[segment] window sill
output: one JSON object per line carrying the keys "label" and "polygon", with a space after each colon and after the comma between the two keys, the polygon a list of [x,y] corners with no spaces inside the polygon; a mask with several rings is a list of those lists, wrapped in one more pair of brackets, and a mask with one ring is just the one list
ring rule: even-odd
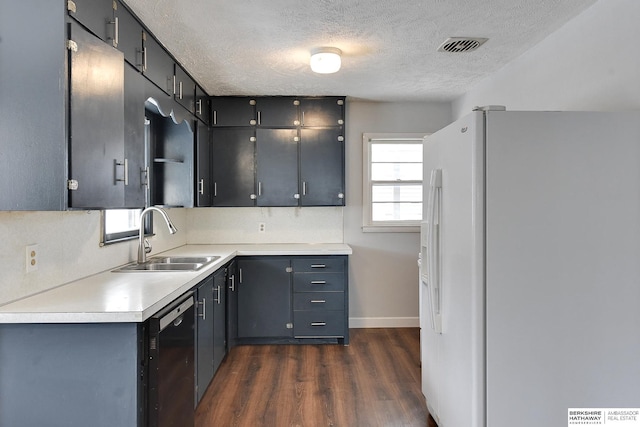
{"label": "window sill", "polygon": [[420,233],[420,226],[404,226],[406,225],[398,226],[381,226],[375,225],[377,226],[362,226],[362,232],[367,233]]}

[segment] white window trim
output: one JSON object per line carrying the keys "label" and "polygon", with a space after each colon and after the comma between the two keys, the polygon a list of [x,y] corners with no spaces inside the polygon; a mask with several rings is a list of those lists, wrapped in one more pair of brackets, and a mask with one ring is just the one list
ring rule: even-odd
{"label": "white window trim", "polygon": [[371,141],[421,141],[430,134],[424,133],[363,133],[363,213],[362,232],[373,232],[420,233],[420,221],[402,222],[373,222],[371,206],[372,201],[371,168],[371,152],[370,145]]}

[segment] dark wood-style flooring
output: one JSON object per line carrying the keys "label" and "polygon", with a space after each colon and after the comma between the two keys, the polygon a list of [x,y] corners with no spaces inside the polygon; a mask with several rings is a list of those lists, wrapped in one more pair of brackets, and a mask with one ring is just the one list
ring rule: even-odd
{"label": "dark wood-style flooring", "polygon": [[227,427],[231,426],[264,427],[299,426],[343,426],[347,427],[372,426],[421,426],[436,427],[435,422],[429,417],[420,385],[420,365],[419,328],[394,328],[390,329],[350,329],[350,346],[332,345],[270,345],[234,347],[225,359],[196,411],[196,427]]}

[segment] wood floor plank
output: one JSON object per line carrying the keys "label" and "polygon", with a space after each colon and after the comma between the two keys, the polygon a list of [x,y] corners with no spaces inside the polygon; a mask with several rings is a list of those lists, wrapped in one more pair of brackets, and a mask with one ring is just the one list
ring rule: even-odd
{"label": "wood floor plank", "polygon": [[196,427],[232,426],[245,427],[278,427],[285,426],[308,427],[325,426],[436,427],[427,410],[421,390],[419,332],[418,328],[395,328],[391,329],[350,329],[350,346],[330,345],[267,345],[234,347],[226,357],[196,411]]}

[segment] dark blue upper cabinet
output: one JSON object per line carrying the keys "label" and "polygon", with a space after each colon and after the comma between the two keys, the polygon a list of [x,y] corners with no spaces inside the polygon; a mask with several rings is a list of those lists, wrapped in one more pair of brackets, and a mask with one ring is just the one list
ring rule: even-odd
{"label": "dark blue upper cabinet", "polygon": [[114,14],[114,6],[115,4],[113,0],[67,0],[67,8],[69,15],[102,40],[110,43],[115,46],[117,35],[117,26]]}
{"label": "dark blue upper cabinet", "polygon": [[173,59],[164,48],[151,34],[144,32],[143,37],[143,74],[160,89],[168,95],[173,96],[175,93],[175,86],[174,69],[175,63]]}
{"label": "dark blue upper cabinet", "polygon": [[256,97],[211,97],[210,101],[212,114],[212,126],[216,127],[237,126],[253,126],[257,124],[256,113]]}
{"label": "dark blue upper cabinet", "polygon": [[116,8],[114,12],[115,16],[117,33],[115,39],[115,47],[123,53],[125,59],[128,63],[139,71],[142,71],[143,61],[143,27],[129,10],[125,6],[121,1],[116,1]]}

